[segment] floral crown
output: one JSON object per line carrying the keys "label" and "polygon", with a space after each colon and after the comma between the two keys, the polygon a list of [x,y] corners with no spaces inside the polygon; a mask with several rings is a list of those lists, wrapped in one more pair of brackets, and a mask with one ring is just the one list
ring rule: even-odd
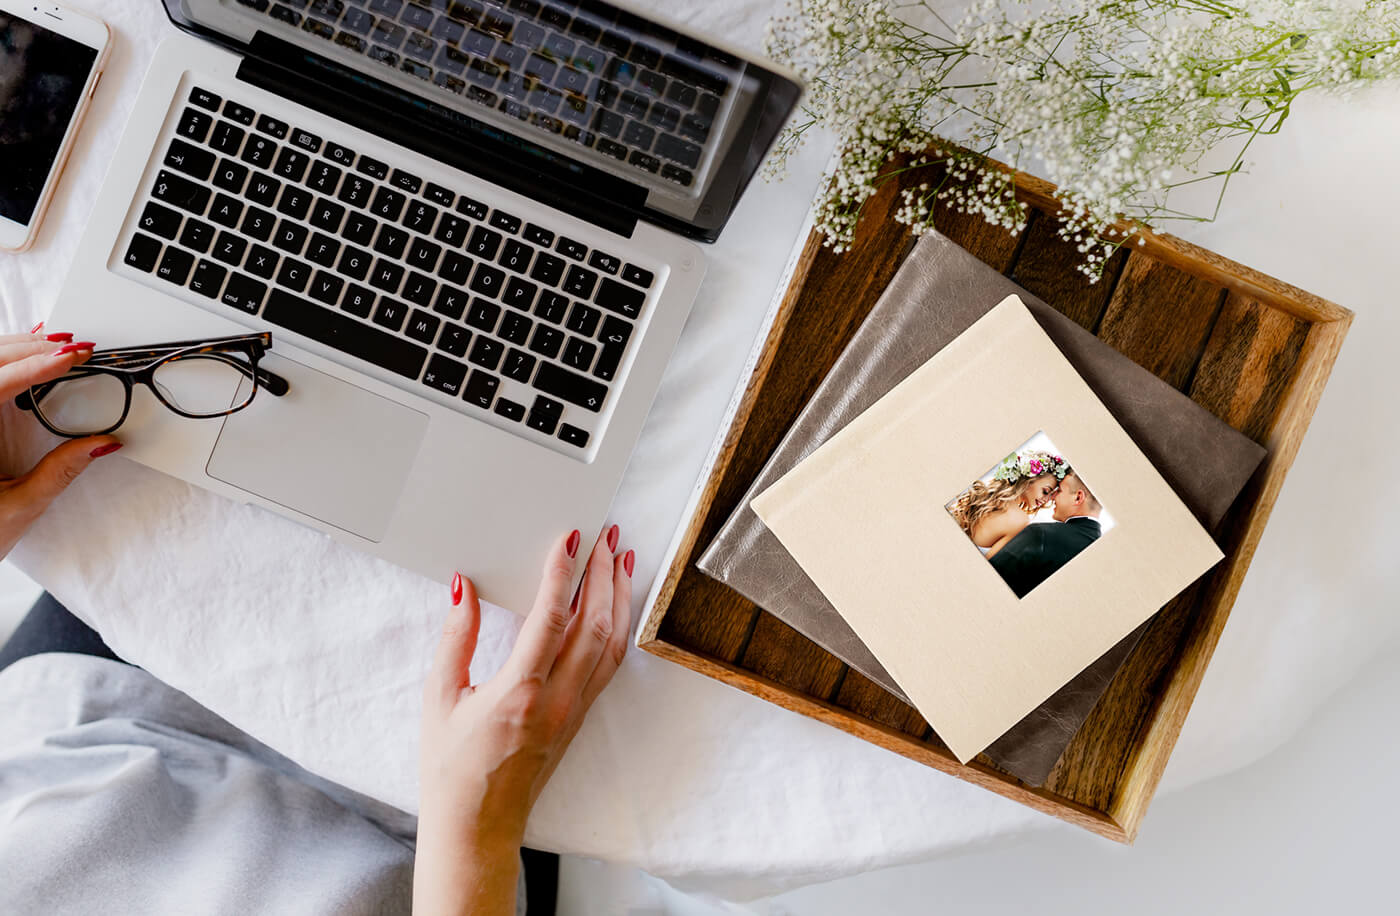
{"label": "floral crown", "polygon": [[1060,456],[1040,451],[1029,451],[1024,453],[1013,453],[1001,462],[994,473],[992,478],[1012,483],[1046,474],[1053,474],[1057,479],[1062,481],[1071,466]]}

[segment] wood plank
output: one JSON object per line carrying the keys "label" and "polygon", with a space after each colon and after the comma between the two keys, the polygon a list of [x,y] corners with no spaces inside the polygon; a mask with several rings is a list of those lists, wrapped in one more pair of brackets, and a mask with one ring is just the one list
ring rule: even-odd
{"label": "wood plank", "polygon": [[819,699],[829,699],[837,690],[845,673],[846,665],[779,619],[767,613],[760,612],[751,638],[738,665],[760,676]]}
{"label": "wood plank", "polygon": [[933,746],[946,750],[945,746],[932,734],[927,722],[913,707],[903,702],[855,670],[849,668],[835,699],[836,705],[862,718],[876,722],[916,738],[931,735]]}
{"label": "wood plank", "polygon": [[1178,389],[1184,388],[1200,358],[1224,297],[1221,287],[1135,252],[1128,259],[1097,332],[1099,337]]}
{"label": "wood plank", "polygon": [[1193,399],[1233,426],[1257,441],[1263,442],[1272,425],[1280,402],[1290,386],[1310,325],[1303,320],[1230,292],[1204,352],[1189,392]]}
{"label": "wood plank", "polygon": [[672,590],[671,604],[678,612],[666,614],[656,635],[665,640],[693,647],[697,650],[727,661],[735,661],[743,652],[753,630],[759,612],[754,604],[723,584],[701,574],[680,577]]}
{"label": "wood plank", "polygon": [[1037,212],[1028,223],[1020,255],[1009,276],[1027,290],[1051,305],[1091,332],[1099,325],[1128,257],[1128,252],[1121,249],[1110,258],[1099,281],[1094,282],[1077,269],[1083,258],[1075,245],[1060,238],[1056,233],[1057,223],[1045,214]]}

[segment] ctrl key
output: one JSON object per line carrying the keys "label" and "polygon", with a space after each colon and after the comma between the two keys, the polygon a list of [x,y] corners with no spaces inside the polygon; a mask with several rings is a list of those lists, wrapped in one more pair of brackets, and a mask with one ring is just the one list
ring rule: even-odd
{"label": "ctrl key", "polygon": [[162,245],[159,241],[151,237],[137,232],[133,237],[124,256],[124,262],[128,265],[144,272],[151,272],[158,261]]}

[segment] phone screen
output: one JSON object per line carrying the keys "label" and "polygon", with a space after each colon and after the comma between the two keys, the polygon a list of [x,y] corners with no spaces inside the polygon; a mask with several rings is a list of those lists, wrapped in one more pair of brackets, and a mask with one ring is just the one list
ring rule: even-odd
{"label": "phone screen", "polygon": [[31,22],[0,11],[0,217],[27,225],[32,217],[79,102],[99,51]]}

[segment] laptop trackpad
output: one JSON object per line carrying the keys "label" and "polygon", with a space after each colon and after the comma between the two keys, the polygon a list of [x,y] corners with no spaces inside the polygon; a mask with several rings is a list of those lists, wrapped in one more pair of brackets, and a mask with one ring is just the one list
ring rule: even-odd
{"label": "laptop trackpad", "polygon": [[[261,365],[288,379],[290,391],[280,399],[261,391],[249,407],[226,418],[206,470],[211,477],[323,522],[378,543],[384,537],[427,428],[429,416],[354,385],[285,358],[268,355]],[[245,398],[249,383],[245,381],[239,396]]]}

